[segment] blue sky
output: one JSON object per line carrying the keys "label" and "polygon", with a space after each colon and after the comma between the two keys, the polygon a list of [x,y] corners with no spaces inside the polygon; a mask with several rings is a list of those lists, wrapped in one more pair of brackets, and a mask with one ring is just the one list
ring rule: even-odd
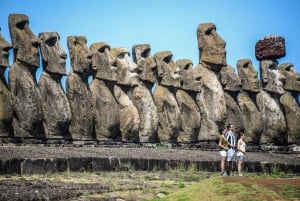
{"label": "blue sky", "polygon": [[[300,0],[253,0],[249,1],[235,0],[143,0],[74,0],[70,1],[64,0],[0,0],[0,21],[1,33],[7,41],[11,41],[8,28],[8,14],[13,13],[22,13],[29,16],[30,27],[36,36],[41,32],[56,31],[61,35],[61,44],[68,55],[67,42],[67,37],[73,35],[85,35],[88,41],[88,46],[95,42],[105,41],[112,47],[125,47],[131,51],[133,45],[144,43],[150,43],[153,54],[160,51],[169,50],[173,52],[174,61],[185,58],[191,59],[196,67],[199,60],[196,31],[199,24],[209,22],[215,23],[219,34],[226,42],[227,58],[227,63],[235,68],[237,59],[250,58],[258,71],[259,64],[255,57],[255,45],[258,40],[267,35],[274,34],[284,36],[286,43],[286,57],[278,59],[279,63],[292,62],[300,73],[300,27],[299,23],[300,15]],[[67,63],[67,72],[70,72],[70,61],[68,56]],[[42,69],[37,72],[38,79]]]}

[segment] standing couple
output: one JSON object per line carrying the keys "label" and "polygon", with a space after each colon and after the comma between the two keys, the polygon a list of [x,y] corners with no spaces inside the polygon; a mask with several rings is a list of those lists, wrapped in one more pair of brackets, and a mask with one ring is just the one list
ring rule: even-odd
{"label": "standing couple", "polygon": [[[232,173],[233,167],[233,160],[234,162],[236,148],[237,148],[238,169],[238,175],[242,177],[242,166],[245,158],[245,154],[246,144],[244,140],[244,135],[243,133],[239,134],[238,141],[236,146],[236,138],[233,132],[234,126],[233,128],[233,124],[228,124],[227,129],[223,128],[219,129],[220,134],[219,139],[219,144],[218,144],[221,149],[220,153],[221,157],[221,175],[224,176],[233,176],[233,171]],[[225,160],[226,162],[226,167],[225,164]]]}

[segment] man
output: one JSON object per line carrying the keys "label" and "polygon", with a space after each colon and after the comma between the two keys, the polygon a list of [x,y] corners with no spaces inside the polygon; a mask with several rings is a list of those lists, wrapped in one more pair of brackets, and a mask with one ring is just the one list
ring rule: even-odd
{"label": "man", "polygon": [[233,129],[233,124],[228,124],[227,129],[226,135],[225,136],[228,142],[228,146],[229,148],[227,152],[227,172],[228,176],[233,176],[232,169],[233,171],[233,162],[235,153],[236,141],[235,134],[234,136]]}

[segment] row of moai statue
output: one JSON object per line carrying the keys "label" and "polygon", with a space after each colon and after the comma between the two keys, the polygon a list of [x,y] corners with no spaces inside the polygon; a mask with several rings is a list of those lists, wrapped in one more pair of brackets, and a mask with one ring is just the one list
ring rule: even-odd
{"label": "row of moai statue", "polygon": [[[12,45],[0,35],[1,56],[0,109],[0,136],[12,138],[61,139],[74,141],[81,140],[136,142],[184,143],[207,142],[214,140],[219,128],[231,123],[236,126],[235,133],[244,132],[248,143],[254,145],[271,143],[281,145],[300,143],[300,111],[298,97],[300,90],[300,77],[291,63],[278,64],[277,59],[285,56],[285,45],[284,38],[277,36],[268,36],[257,42],[255,49],[256,58],[260,61],[260,85],[257,73],[250,59],[239,59],[236,65],[238,73],[226,62],[225,41],[217,34],[215,25],[211,23],[199,24],[197,31],[200,63],[194,68],[191,60],[183,59],[173,62],[171,51],[162,51],[151,56],[149,43],[132,46],[132,61],[129,52],[126,48],[111,48],[106,42],[95,42],[88,48],[85,36],[68,36],[67,41],[71,64],[71,72],[67,75],[66,64],[67,55],[60,45],[60,35],[55,32],[42,32],[36,37],[29,28],[29,18],[22,14],[10,14],[8,19]],[[4,76],[5,69],[9,66],[8,51],[13,48],[13,64],[10,68],[7,83]],[[42,60],[43,71],[37,83],[35,74],[40,65],[40,52]],[[65,93],[60,78],[67,76]],[[92,76],[92,82],[88,82],[88,76]]]}

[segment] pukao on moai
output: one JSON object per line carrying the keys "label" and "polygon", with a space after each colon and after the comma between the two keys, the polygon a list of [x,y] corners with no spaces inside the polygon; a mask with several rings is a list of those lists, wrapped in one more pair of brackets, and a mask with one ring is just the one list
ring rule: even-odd
{"label": "pukao on moai", "polygon": [[277,59],[285,56],[285,42],[283,37],[277,36],[271,36],[265,37],[257,42],[255,46],[255,52],[256,58],[260,61],[260,65],[261,85],[262,90],[257,96],[257,103],[259,107],[261,113],[261,117],[263,124],[263,130],[262,135],[260,141],[261,144],[273,143],[279,145],[283,145],[287,143],[287,127],[283,109],[281,105],[279,100],[280,96],[284,93],[283,84],[285,80],[285,77],[279,73],[278,67],[278,63]]}
{"label": "pukao on moai", "polygon": [[239,76],[235,73],[235,69],[228,65],[224,67],[223,67],[220,72],[221,79],[221,83],[223,87],[225,96],[226,108],[226,120],[225,125],[231,124],[235,125],[235,130],[233,131],[237,134],[243,132],[244,132],[245,129],[243,120],[243,116],[240,108],[238,104],[237,98],[241,89],[241,80]]}
{"label": "pukao on moai", "polygon": [[180,68],[176,65],[172,59],[173,55],[171,51],[163,51],[155,54],[154,56],[157,66],[157,85],[153,93],[154,99],[155,104],[157,108],[158,118],[158,138],[161,143],[176,143],[179,134],[181,121],[180,110],[176,98],[176,91],[179,86],[180,88]]}
{"label": "pukao on moai", "polygon": [[71,119],[71,111],[70,107],[69,102],[62,86],[61,81],[62,76],[66,76],[66,69],[65,67],[67,55],[65,51],[62,48],[59,41],[61,36],[56,32],[44,32],[39,34],[39,38],[41,41],[40,47],[42,59],[43,68],[43,72],[39,80],[39,87],[41,92],[42,98],[42,103],[44,115],[44,123],[45,133],[47,138],[64,139],[69,139],[69,126]]}
{"label": "pukao on moai", "polygon": [[92,55],[89,50],[86,44],[87,42],[86,37],[82,36],[69,36],[67,39],[67,44],[68,46],[72,69],[71,70],[67,77],[66,88],[66,92],[70,105],[72,116],[71,123],[70,121],[69,131],[73,140],[92,140],[94,136],[94,117],[91,92],[89,87],[88,78],[91,74]]}
{"label": "pukao on moai", "polygon": [[35,76],[36,71],[40,64],[38,46],[40,43],[39,39],[33,34],[29,27],[29,20],[27,16],[22,14],[9,14],[9,26],[14,52],[14,62],[9,72],[9,83],[11,91],[14,116],[13,123],[14,133],[15,137],[44,138],[43,117],[43,112],[41,100],[41,94]]}
{"label": "pukao on moai", "polygon": [[157,141],[157,131],[158,121],[157,110],[153,98],[151,91],[153,87],[156,80],[156,64],[153,57],[150,54],[151,49],[149,44],[143,44],[139,45],[135,45],[132,49],[133,61],[137,64],[138,68],[138,72],[140,80],[137,86],[133,88],[132,92],[132,96],[131,98],[134,104],[137,108],[139,113],[140,119],[140,123],[139,134],[140,142],[153,142]]}
{"label": "pukao on moai", "polygon": [[8,88],[7,82],[4,75],[6,68],[10,66],[8,57],[9,55],[9,50],[12,49],[12,45],[4,39],[0,32],[0,137],[11,137],[13,134],[12,124],[13,118],[13,109],[11,101],[11,93],[9,89]]}
{"label": "pukao on moai", "polygon": [[201,119],[199,106],[196,101],[196,96],[201,90],[200,76],[198,78],[196,73],[193,69],[193,62],[189,59],[181,59],[176,61],[176,65],[180,68],[180,86],[176,92],[176,97],[180,111],[181,120],[180,131],[177,141],[182,143],[186,143],[197,142],[200,129],[200,123]]}
{"label": "pukao on moai", "polygon": [[226,44],[224,40],[217,34],[216,30],[216,26],[212,23],[205,23],[199,25],[197,31],[198,47],[200,52],[199,55],[200,60],[199,64],[195,69],[199,74],[201,78],[201,91],[197,97],[197,102],[200,108],[201,116],[201,127],[198,139],[201,141],[210,141],[214,139],[218,133],[219,127],[223,127],[225,123],[226,117],[226,108],[225,97],[223,89],[219,79],[219,73],[222,67],[227,65],[226,60],[226,53],[225,48]]}
{"label": "pukao on moai", "polygon": [[125,48],[112,48],[111,53],[116,57],[117,75],[117,82],[114,88],[114,95],[119,105],[120,130],[121,132],[123,142],[139,142],[139,131],[140,119],[139,114],[137,109],[130,98],[128,94],[132,93],[133,88],[138,85],[138,81],[137,66],[130,58],[129,51]]}
{"label": "pukao on moai", "polygon": [[244,132],[247,143],[255,145],[258,145],[259,143],[262,131],[262,124],[261,115],[257,103],[256,99],[257,95],[260,91],[259,85],[258,74],[253,65],[251,59],[239,59],[237,63],[238,74],[241,80],[242,86],[242,90],[238,97],[238,102],[243,116],[243,120],[245,128]]}
{"label": "pukao on moai", "polygon": [[300,74],[296,72],[294,65],[291,63],[284,63],[279,65],[279,71],[285,78],[284,88],[285,90],[284,94],[280,97],[280,102],[282,105],[284,109],[284,113],[286,118],[287,123],[288,141],[289,144],[295,143],[299,144],[300,142],[300,108],[299,104],[300,84]]}
{"label": "pukao on moai", "polygon": [[121,136],[119,128],[120,124],[119,115],[119,107],[117,102],[114,96],[113,91],[114,86],[117,80],[117,72],[116,61],[115,57],[110,53],[110,47],[107,43],[103,42],[94,43],[90,46],[90,50],[93,55],[92,58],[93,79],[90,85],[90,89],[92,94],[92,98],[95,118],[95,133],[97,140],[102,141],[112,140],[119,141]]}

